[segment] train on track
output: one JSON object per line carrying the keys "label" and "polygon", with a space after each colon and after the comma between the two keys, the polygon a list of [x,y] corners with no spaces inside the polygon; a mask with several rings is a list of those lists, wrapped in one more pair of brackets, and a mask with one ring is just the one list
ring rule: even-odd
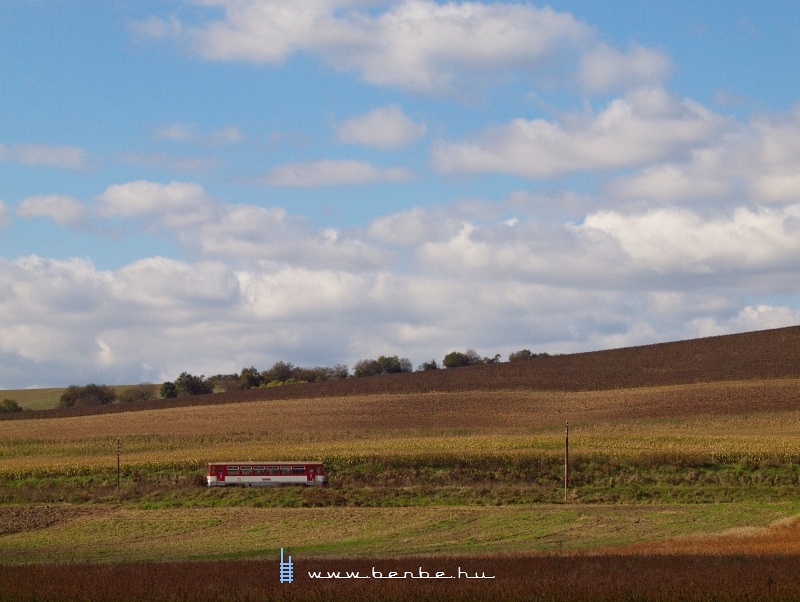
{"label": "train on track", "polygon": [[267,462],[211,462],[208,466],[207,483],[209,487],[222,486],[271,486],[289,484],[312,486],[320,486],[325,484],[326,480],[323,463],[319,461],[271,461]]}

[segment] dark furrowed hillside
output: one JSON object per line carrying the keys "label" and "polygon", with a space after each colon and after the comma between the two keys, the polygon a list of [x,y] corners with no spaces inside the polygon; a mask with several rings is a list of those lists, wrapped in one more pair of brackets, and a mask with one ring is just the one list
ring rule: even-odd
{"label": "dark furrowed hillside", "polygon": [[514,389],[562,391],[591,391],[650,386],[663,386],[709,382],[800,377],[800,326],[609,350],[535,358],[530,360],[424,372],[367,377],[317,383],[310,383],[136,403],[25,412],[4,415],[3,419],[47,418],[163,408],[275,399],[301,399],[361,395],[472,391]]}

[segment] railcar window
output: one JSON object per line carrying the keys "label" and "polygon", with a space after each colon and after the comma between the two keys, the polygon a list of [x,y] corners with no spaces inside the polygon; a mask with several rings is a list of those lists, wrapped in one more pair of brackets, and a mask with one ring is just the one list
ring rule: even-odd
{"label": "railcar window", "polygon": [[292,467],[290,466],[281,466],[281,474],[285,475],[289,475],[292,474]]}
{"label": "railcar window", "polygon": [[227,466],[227,470],[226,471],[228,475],[234,475],[239,474],[239,466]]}
{"label": "railcar window", "polygon": [[279,467],[277,466],[267,466],[268,474],[272,475],[276,475],[279,474]]}
{"label": "railcar window", "polygon": [[241,466],[240,471],[241,475],[248,475],[252,474],[252,467],[250,466]]}
{"label": "railcar window", "polygon": [[257,466],[253,467],[253,473],[256,475],[264,475],[265,473],[265,467],[263,466]]}
{"label": "railcar window", "polygon": [[292,469],[293,474],[298,475],[306,474],[305,473],[305,467],[303,466],[293,466]]}

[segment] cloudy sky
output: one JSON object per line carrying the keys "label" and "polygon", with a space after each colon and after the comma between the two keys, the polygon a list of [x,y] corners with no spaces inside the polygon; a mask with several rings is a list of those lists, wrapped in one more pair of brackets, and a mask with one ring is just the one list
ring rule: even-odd
{"label": "cloudy sky", "polygon": [[636,0],[526,2],[405,0],[17,0],[0,6],[0,388],[160,382],[185,371],[210,375],[287,361],[303,366],[353,364],[359,359],[396,354],[419,363],[470,347],[489,357],[525,348],[553,353],[591,350],[799,324],[800,316],[800,5],[793,0],[644,2]]}

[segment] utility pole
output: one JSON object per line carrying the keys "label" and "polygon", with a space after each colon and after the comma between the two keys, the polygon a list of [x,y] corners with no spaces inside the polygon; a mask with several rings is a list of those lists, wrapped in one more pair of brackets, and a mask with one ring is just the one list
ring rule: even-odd
{"label": "utility pole", "polygon": [[118,497],[120,494],[120,439],[118,436],[117,441],[117,481]]}
{"label": "utility pole", "polygon": [[564,501],[567,502],[568,491],[569,475],[569,427],[568,422],[566,422],[565,437],[564,469]]}

